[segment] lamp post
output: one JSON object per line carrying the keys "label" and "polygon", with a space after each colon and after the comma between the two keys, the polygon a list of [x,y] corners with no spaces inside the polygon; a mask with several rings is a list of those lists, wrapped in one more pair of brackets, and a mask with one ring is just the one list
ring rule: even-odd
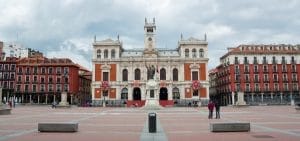
{"label": "lamp post", "polygon": [[108,81],[102,81],[102,85],[103,91],[102,96],[103,94],[103,99],[104,103],[103,101],[103,107],[106,107],[106,102],[105,98],[108,93],[108,89],[109,85],[108,86]]}

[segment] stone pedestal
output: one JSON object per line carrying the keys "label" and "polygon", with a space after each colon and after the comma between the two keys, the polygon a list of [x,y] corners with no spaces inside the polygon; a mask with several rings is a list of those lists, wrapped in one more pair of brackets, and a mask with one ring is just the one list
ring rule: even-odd
{"label": "stone pedestal", "polygon": [[0,115],[7,115],[11,114],[11,109],[7,108],[4,108],[2,102],[2,88],[0,88]]}
{"label": "stone pedestal", "polygon": [[62,92],[61,95],[61,102],[56,106],[59,107],[70,107],[69,103],[67,101],[67,93],[66,92]]}
{"label": "stone pedestal", "polygon": [[142,108],[142,109],[149,110],[158,110],[163,108],[164,107],[160,106],[158,98],[158,84],[155,80],[151,79],[146,83],[146,100],[145,104]]}
{"label": "stone pedestal", "polygon": [[237,106],[241,106],[246,105],[246,102],[244,100],[244,93],[242,92],[238,92],[238,99],[236,103]]}

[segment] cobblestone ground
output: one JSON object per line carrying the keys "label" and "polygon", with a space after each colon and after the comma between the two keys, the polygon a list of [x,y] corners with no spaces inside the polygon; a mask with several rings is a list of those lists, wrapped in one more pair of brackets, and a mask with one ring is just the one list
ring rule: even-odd
{"label": "cobblestone ground", "polygon": [[[0,115],[0,141],[57,141],[61,140],[74,141],[85,140],[112,141],[159,140],[182,141],[186,140],[191,141],[196,141],[203,140],[208,141],[212,140],[224,141],[228,140],[259,141],[273,140],[278,141],[300,141],[300,111],[296,111],[293,106],[272,106],[250,107],[237,108],[231,107],[221,107],[221,119],[207,119],[208,112],[206,107],[196,108],[167,108],[156,111],[157,115],[158,128],[157,133],[148,133],[147,121],[148,111],[137,108],[104,108],[94,107],[90,108],[78,107],[73,107],[69,109],[53,109],[49,106],[18,106],[12,110],[12,115]],[[69,122],[74,121],[79,122],[79,131],[74,133],[41,133],[37,131],[37,126],[39,122]],[[209,129],[209,123],[216,122],[241,122],[243,121],[251,123],[251,132],[234,132],[212,133]]]}

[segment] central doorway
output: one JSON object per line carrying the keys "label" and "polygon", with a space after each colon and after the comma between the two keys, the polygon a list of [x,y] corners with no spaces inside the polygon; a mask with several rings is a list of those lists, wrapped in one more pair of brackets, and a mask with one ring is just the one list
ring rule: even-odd
{"label": "central doorway", "polygon": [[167,88],[163,87],[160,89],[159,98],[159,100],[168,100],[168,92]]}
{"label": "central doorway", "polygon": [[141,100],[141,92],[140,88],[134,88],[133,91],[133,100]]}

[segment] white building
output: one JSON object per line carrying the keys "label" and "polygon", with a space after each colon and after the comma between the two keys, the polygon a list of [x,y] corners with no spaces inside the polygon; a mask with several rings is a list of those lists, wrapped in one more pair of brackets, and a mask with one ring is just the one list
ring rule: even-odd
{"label": "white building", "polygon": [[3,47],[4,59],[7,57],[15,57],[19,58],[28,57],[28,48],[25,48],[22,44],[18,43],[11,42],[9,43],[10,42],[5,42]]}
{"label": "white building", "polygon": [[172,49],[162,48],[156,48],[156,31],[155,18],[152,22],[148,22],[145,18],[144,32],[145,30],[144,44],[144,48],[136,49],[124,49],[122,42],[118,39],[116,40],[108,39],[101,41],[94,41],[93,46],[93,56],[92,99],[94,105],[102,105],[103,101],[105,101],[110,105],[120,105],[126,101],[127,105],[138,104],[138,107],[144,105],[146,94],[146,83],[149,79],[149,76],[147,67],[154,66],[156,71],[156,76],[159,81],[159,99],[162,106],[175,104],[180,105],[186,105],[195,103],[201,100],[204,104],[209,99],[209,89],[207,65],[209,60],[207,56],[208,52],[206,37],[202,40],[197,39],[192,37],[184,40],[183,37],[179,40],[177,48]]}

